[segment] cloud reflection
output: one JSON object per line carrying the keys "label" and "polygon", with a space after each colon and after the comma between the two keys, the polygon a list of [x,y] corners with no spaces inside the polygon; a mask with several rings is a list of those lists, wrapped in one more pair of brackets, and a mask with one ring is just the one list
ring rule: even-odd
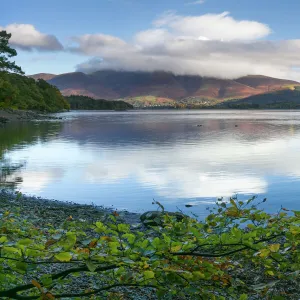
{"label": "cloud reflection", "polygon": [[[133,190],[145,189],[153,191],[162,198],[170,199],[184,199],[184,201],[199,201],[203,198],[226,197],[235,194],[264,194],[269,191],[271,176],[277,176],[300,181],[300,167],[296,162],[300,161],[300,131],[298,122],[292,123],[290,116],[286,113],[287,122],[276,119],[270,112],[266,121],[262,115],[258,122],[254,115],[253,120],[236,120],[230,121],[222,119],[201,120],[204,127],[196,128],[200,118],[182,119],[175,118],[166,120],[165,117],[150,122],[147,116],[133,123],[134,116],[122,115],[123,119],[109,115],[109,120],[100,119],[83,117],[69,122],[55,141],[33,146],[22,151],[16,151],[9,156],[16,159],[26,155],[28,161],[26,169],[21,173],[25,180],[21,184],[22,188],[32,193],[38,193],[46,188],[63,190],[63,185],[73,190],[94,188],[99,193],[107,188],[112,200],[117,189],[127,186]],[[238,127],[233,126],[238,121]]]}

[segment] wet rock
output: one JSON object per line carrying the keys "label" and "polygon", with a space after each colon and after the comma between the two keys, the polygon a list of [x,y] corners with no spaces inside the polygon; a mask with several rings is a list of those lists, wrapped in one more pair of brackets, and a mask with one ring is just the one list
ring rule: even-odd
{"label": "wet rock", "polygon": [[0,124],[4,124],[8,123],[9,120],[7,118],[1,117],[0,118]]}
{"label": "wet rock", "polygon": [[177,221],[181,221],[185,216],[184,214],[177,212],[171,212],[153,211],[148,211],[141,215],[140,218],[141,222],[146,226],[159,226],[163,225],[163,218],[165,215],[174,216],[176,217]]}

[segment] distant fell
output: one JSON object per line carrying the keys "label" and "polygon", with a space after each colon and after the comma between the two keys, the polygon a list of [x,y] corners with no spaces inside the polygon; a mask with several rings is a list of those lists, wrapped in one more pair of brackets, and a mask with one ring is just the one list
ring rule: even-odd
{"label": "distant fell", "polygon": [[296,87],[293,89],[288,89],[261,94],[256,95],[248,97],[243,99],[228,101],[221,104],[220,106],[230,108],[280,108],[284,109],[288,108],[292,109],[296,109],[300,108],[300,87]]}
{"label": "distant fell", "polygon": [[[156,72],[135,72],[123,71],[103,70],[88,74],[77,72],[63,74],[51,77],[52,74],[45,74],[42,76],[50,75],[47,81],[59,88],[63,95],[67,96],[72,95],[82,95],[91,97],[97,99],[105,99],[110,100],[123,99],[135,105],[144,106],[156,106],[163,105],[162,103],[176,102],[189,101],[203,103],[209,103],[222,102],[231,99],[240,99],[272,91],[283,90],[300,86],[300,82],[257,75],[245,76],[234,80],[226,79],[221,79],[187,75],[177,75],[167,72],[158,71]],[[34,77],[40,76],[37,73]]]}
{"label": "distant fell", "polygon": [[47,73],[39,73],[34,75],[31,75],[27,76],[36,80],[41,79],[42,79],[46,81],[50,80],[56,76],[58,75]]}

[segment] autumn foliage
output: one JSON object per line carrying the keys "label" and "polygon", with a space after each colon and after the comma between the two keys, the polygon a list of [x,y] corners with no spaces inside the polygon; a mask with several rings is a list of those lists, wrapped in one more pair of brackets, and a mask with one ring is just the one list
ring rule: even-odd
{"label": "autumn foliage", "polygon": [[162,226],[145,228],[133,226],[123,223],[118,214],[112,214],[93,224],[83,219],[77,219],[70,216],[59,225],[55,224],[39,225],[38,220],[31,220],[22,215],[22,211],[3,211],[0,220],[0,299],[81,299],[88,296],[94,299],[114,299],[126,299],[126,293],[137,293],[150,288],[159,298],[166,299],[241,299],[295,299],[299,293],[300,247],[300,212],[281,209],[277,214],[269,214],[262,210],[256,199],[252,198],[245,203],[232,198],[228,201],[218,201],[204,222],[187,216],[180,221],[167,214],[163,216]]}

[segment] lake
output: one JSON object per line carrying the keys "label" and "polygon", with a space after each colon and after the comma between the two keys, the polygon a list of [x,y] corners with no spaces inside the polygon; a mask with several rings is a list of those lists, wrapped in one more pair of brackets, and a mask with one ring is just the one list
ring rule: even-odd
{"label": "lake", "polygon": [[[276,211],[282,206],[300,210],[300,111],[279,111],[195,110],[185,111],[163,110],[158,111],[101,112],[72,112],[60,114],[62,121],[35,122],[19,124],[10,124],[4,128],[0,128],[0,158],[7,173],[2,173],[2,180],[27,194],[53,199],[100,205],[138,212],[155,209],[152,204],[153,199],[159,201],[169,210],[182,209],[187,212],[191,211],[201,216],[206,215],[206,207],[213,204],[219,196],[226,198],[237,194],[240,199],[246,199],[255,194],[261,199],[267,196],[266,209],[272,212]],[[191,208],[185,208],[186,204],[196,205]]]}

